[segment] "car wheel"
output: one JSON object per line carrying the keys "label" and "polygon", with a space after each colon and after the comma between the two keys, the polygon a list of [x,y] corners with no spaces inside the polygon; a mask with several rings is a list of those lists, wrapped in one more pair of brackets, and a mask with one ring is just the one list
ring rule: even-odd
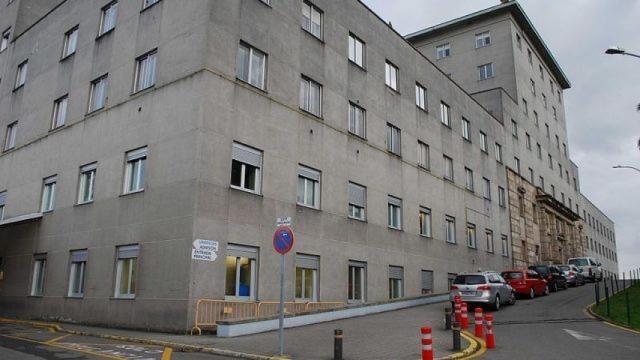
{"label": "car wheel", "polygon": [[550,291],[549,287],[547,286],[549,285],[546,285],[544,291],[544,295],[547,296],[549,295]]}
{"label": "car wheel", "polygon": [[515,305],[516,303],[516,296],[515,292],[512,292],[511,294],[511,298],[509,304],[510,305]]}
{"label": "car wheel", "polygon": [[535,297],[535,292],[533,288],[530,288],[529,297],[530,299],[534,299]]}
{"label": "car wheel", "polygon": [[495,311],[499,311],[500,309],[500,297],[497,293],[495,299],[493,306],[493,307]]}

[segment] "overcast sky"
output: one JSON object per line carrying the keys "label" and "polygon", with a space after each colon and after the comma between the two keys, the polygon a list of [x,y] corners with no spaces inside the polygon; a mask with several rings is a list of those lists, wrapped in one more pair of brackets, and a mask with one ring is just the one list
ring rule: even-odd
{"label": "overcast sky", "polygon": [[[640,152],[636,145],[640,136],[640,113],[635,111],[640,99],[640,58],[617,55],[605,55],[603,50],[612,45],[621,45],[631,52],[640,53],[639,21],[640,17],[640,0],[591,1],[577,0],[521,0],[520,3],[571,82],[572,88],[564,92],[565,105],[571,158],[578,164],[580,171],[581,191],[615,222],[620,271],[640,267],[640,173],[626,169],[612,169],[612,165],[623,164],[640,168]],[[365,3],[403,35],[498,4],[499,0],[364,0]]]}

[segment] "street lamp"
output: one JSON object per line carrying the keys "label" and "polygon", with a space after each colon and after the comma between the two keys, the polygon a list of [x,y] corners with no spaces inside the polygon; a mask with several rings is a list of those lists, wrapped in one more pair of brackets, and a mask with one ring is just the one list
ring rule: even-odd
{"label": "street lamp", "polygon": [[622,55],[626,55],[640,58],[640,55],[635,54],[627,52],[624,48],[617,46],[611,46],[613,47],[609,47],[605,52],[606,54],[613,55],[619,54]]}
{"label": "street lamp", "polygon": [[619,169],[623,168],[632,169],[636,171],[640,172],[640,169],[632,166],[627,166],[617,165],[612,167],[615,169]]}

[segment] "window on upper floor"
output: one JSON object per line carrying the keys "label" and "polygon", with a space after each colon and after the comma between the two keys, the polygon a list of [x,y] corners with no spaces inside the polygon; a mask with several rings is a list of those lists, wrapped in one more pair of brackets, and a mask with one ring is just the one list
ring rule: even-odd
{"label": "window on upper floor", "polygon": [[455,217],[447,215],[445,215],[445,237],[447,242],[453,244],[457,243],[456,242],[456,234]]}
{"label": "window on upper floor", "polygon": [[65,125],[67,115],[68,101],[68,94],[67,94],[59,98],[54,101],[52,114],[51,125],[50,129],[56,129]]}
{"label": "window on upper floor", "polygon": [[487,136],[485,133],[481,132],[479,132],[480,136],[480,148],[482,152],[488,153],[488,149]]}
{"label": "window on upper floor", "polygon": [[350,218],[362,221],[365,221],[366,217],[366,188],[353,182],[348,182],[348,215]]}
{"label": "window on upper floor", "polygon": [[362,68],[366,67],[365,66],[365,54],[366,56],[365,47],[365,43],[360,39],[354,35],[350,33],[348,39],[348,57],[351,62]]}
{"label": "window on upper floor", "polygon": [[320,209],[320,190],[321,192],[320,181],[321,175],[320,171],[305,166],[299,165],[298,170],[297,204],[317,209]]}
{"label": "window on upper floor", "polygon": [[487,46],[491,44],[491,36],[489,31],[478,34],[476,34],[476,48],[479,48]]}
{"label": "window on upper floor", "polygon": [[550,130],[549,125],[545,123],[546,136],[548,140],[549,138],[550,140]]}
{"label": "window on upper floor", "polygon": [[535,81],[532,79],[530,79],[530,81],[531,91],[534,97],[536,96],[536,90]]}
{"label": "window on upper floor", "polygon": [[451,48],[450,43],[446,43],[444,44],[438,45],[436,48],[436,58],[438,59],[442,59],[451,56]]}
{"label": "window on upper floor", "polygon": [[302,75],[300,85],[300,109],[305,111],[318,117],[322,117],[322,85]]}
{"label": "window on upper floor", "polygon": [[505,190],[504,188],[499,186],[498,189],[498,202],[500,207],[506,207],[506,199]]}
{"label": "window on upper floor", "polygon": [[454,172],[453,159],[445,155],[443,155],[444,165],[444,179],[453,182],[454,180]]}
{"label": "window on upper floor", "polygon": [[21,63],[20,63],[17,68],[14,89],[18,89],[19,88],[25,84],[27,75],[28,67],[28,60],[26,60]]}
{"label": "window on upper floor", "polygon": [[491,183],[489,179],[485,178],[483,178],[483,198],[487,200],[491,200]]}
{"label": "window on upper floor", "polygon": [[559,136],[557,135],[555,135],[556,144],[556,148],[559,150],[560,149],[560,145]]}
{"label": "window on upper floor", "polygon": [[55,197],[56,190],[57,176],[54,175],[44,179],[43,182],[41,198],[41,204],[40,211],[43,213],[53,211],[54,207]]}
{"label": "window on upper floor", "polygon": [[533,58],[532,51],[530,49],[527,49],[527,55],[529,64],[533,65],[532,64],[533,62]]}
{"label": "window on upper floor", "polygon": [[117,17],[117,13],[118,3],[117,1],[113,1],[102,8],[101,13],[98,36],[100,36],[114,29],[116,25]]}
{"label": "window on upper floor", "polygon": [[143,9],[145,9],[159,2],[161,0],[143,0]]}
{"label": "window on upper floor", "polygon": [[451,123],[450,114],[451,110],[449,105],[443,102],[442,101],[440,105],[441,123],[443,124],[447,126],[447,127],[451,127]]}
{"label": "window on upper floor", "polygon": [[155,85],[156,77],[156,67],[157,49],[155,49],[141,56],[136,59],[136,66],[134,80],[134,93],[151,87]]}
{"label": "window on upper floor", "polygon": [[236,77],[240,80],[258,88],[264,90],[266,87],[266,69],[267,55],[263,52],[245,43],[241,42],[238,48],[236,70]]}
{"label": "window on upper floor", "polygon": [[485,80],[494,76],[493,64],[491,63],[487,63],[489,64],[485,64],[478,67],[479,76],[479,80]]}
{"label": "window on upper floor", "polygon": [[423,110],[427,111],[427,91],[425,87],[418,83],[416,83],[416,106]]}
{"label": "window on upper floor", "polygon": [[6,131],[4,141],[3,151],[7,151],[14,148],[16,144],[16,139],[18,123],[17,121],[8,125]]}
{"label": "window on upper floor", "polygon": [[432,236],[432,224],[431,209],[421,206],[420,205],[419,212],[419,233],[421,236],[430,237]]}
{"label": "window on upper floor", "polygon": [[420,141],[418,141],[418,149],[417,147],[418,155],[418,166],[424,169],[429,170],[430,168],[430,149],[428,145]]}
{"label": "window on upper floor", "polygon": [[388,227],[393,229],[400,230],[402,229],[402,199],[389,195],[388,196]]}
{"label": "window on upper floor", "polygon": [[533,111],[534,119],[534,124],[537,128],[539,125],[539,117],[537,112],[535,111]]}
{"label": "window on upper floor", "polygon": [[526,133],[525,136],[526,148],[529,150],[533,149],[532,148],[531,137],[529,133]]}
{"label": "window on upper floor", "polygon": [[540,144],[538,143],[536,144],[537,148],[537,153],[538,159],[542,159],[542,149]]}
{"label": "window on upper floor", "polygon": [[529,174],[529,179],[532,185],[533,184],[534,184],[535,177],[534,174],[534,170],[532,168],[528,168]]}
{"label": "window on upper floor", "polygon": [[465,168],[465,183],[466,189],[472,192],[474,192],[474,177],[473,172],[471,169],[467,168]]}
{"label": "window on upper floor", "polygon": [[545,183],[544,178],[543,176],[539,176],[539,185],[542,190],[545,190]]}
{"label": "window on upper floor", "polygon": [[[4,218],[4,213],[6,202],[7,191],[0,191],[0,220],[1,222]],[[0,262],[0,266],[2,265]]]}
{"label": "window on upper floor", "polygon": [[139,149],[127,152],[125,158],[125,170],[123,186],[123,194],[139,192],[143,191],[145,186],[145,180],[147,156],[148,151],[147,146]]}
{"label": "window on upper floor", "polygon": [[556,122],[558,119],[557,115],[557,111],[554,105],[552,108],[553,117]]}
{"label": "window on upper floor", "polygon": [[89,100],[88,109],[88,113],[104,108],[106,104],[107,93],[108,83],[108,75],[106,74],[91,82]]}
{"label": "window on upper floor", "polygon": [[361,107],[351,102],[349,103],[348,126],[348,130],[349,132],[362,138],[366,138],[366,111]]}
{"label": "window on upper floor", "polygon": [[518,138],[518,126],[516,121],[512,119],[511,121],[512,129],[512,135],[514,138]]}
{"label": "window on upper floor", "polygon": [[469,248],[473,248],[475,249],[477,245],[476,242],[476,229],[475,224],[468,223],[467,226],[467,245]]}
{"label": "window on upper floor", "polygon": [[322,40],[323,24],[322,20],[323,15],[322,11],[317,7],[309,2],[304,1],[302,5],[302,28],[317,38]]}
{"label": "window on upper floor", "polygon": [[566,158],[568,154],[567,151],[567,147],[565,143],[563,143],[563,153]]}
{"label": "window on upper floor", "polygon": [[501,145],[499,143],[495,143],[495,157],[497,162],[501,163],[503,162],[502,149]]}
{"label": "window on upper floor", "polygon": [[553,159],[551,154],[548,154],[548,164],[550,169],[551,169],[555,168],[553,166]]}
{"label": "window on upper floor", "polygon": [[463,117],[461,121],[462,137],[466,140],[470,141],[471,140],[470,135],[470,122],[466,119]]}
{"label": "window on upper floor", "polygon": [[520,35],[518,34],[516,34],[516,44],[518,48],[518,49],[522,50],[522,39]]}
{"label": "window on upper floor", "polygon": [[8,47],[10,40],[11,28],[8,28],[2,32],[0,40],[0,52],[4,51]]}
{"label": "window on upper floor", "polygon": [[523,97],[522,101],[524,114],[527,115],[528,115],[528,102]]}
{"label": "window on upper floor", "polygon": [[539,67],[539,71],[540,77],[543,81],[544,79],[544,72],[543,67],[540,63]]}
{"label": "window on upper floor", "polygon": [[396,91],[398,90],[398,83],[397,85],[398,77],[398,69],[397,67],[387,60],[385,64],[385,84],[392,89]]}
{"label": "window on upper floor", "polygon": [[514,158],[514,168],[519,175],[520,173],[520,162],[519,158],[515,157]]}
{"label": "window on upper floor", "polygon": [[546,110],[548,108],[548,104],[547,99],[545,94],[543,92],[542,96],[543,100],[543,105]]}
{"label": "window on upper floor", "polygon": [[70,56],[76,52],[79,27],[77,24],[75,27],[65,33],[63,42],[63,46],[62,50],[61,59],[65,59],[66,57]]}
{"label": "window on upper floor", "polygon": [[261,172],[263,156],[262,151],[234,142],[232,146],[232,160],[231,183],[231,187],[237,189],[257,194],[261,194]]}
{"label": "window on upper floor", "polygon": [[94,162],[80,167],[79,181],[78,192],[77,204],[83,204],[92,202],[94,198],[94,192],[95,180],[97,168],[97,163]]}
{"label": "window on upper floor", "polygon": [[387,151],[399,156],[401,155],[401,131],[399,128],[387,123]]}

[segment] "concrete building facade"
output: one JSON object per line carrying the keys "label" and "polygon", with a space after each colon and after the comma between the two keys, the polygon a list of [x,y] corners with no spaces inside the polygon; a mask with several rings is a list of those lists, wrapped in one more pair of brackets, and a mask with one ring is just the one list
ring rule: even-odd
{"label": "concrete building facade", "polygon": [[[529,129],[517,100],[522,92],[520,56],[508,50],[522,19],[499,21],[491,46],[505,63],[505,78],[510,85],[474,88],[411,40],[407,41],[359,1],[206,1],[14,0],[0,14],[0,28],[9,39],[0,53],[0,120],[3,151],[0,157],[0,306],[3,315],[61,319],[101,325],[180,331],[193,325],[194,303],[203,298],[249,301],[278,299],[278,255],[270,245],[277,217],[291,217],[296,236],[295,248],[286,260],[286,300],[365,302],[445,291],[457,272],[513,267],[511,220],[507,203],[507,167],[518,172],[514,159],[519,156],[521,177],[529,166],[578,205],[577,169],[543,138],[544,148],[576,178],[574,188],[524,148],[523,129]],[[198,238],[216,243],[213,261],[194,259],[192,251]],[[563,106],[552,96],[560,120],[547,120],[566,144]],[[506,19],[523,10],[515,3],[493,7],[492,16]],[[613,223],[594,207],[579,206],[597,215],[602,227],[613,230]],[[519,119],[518,137],[512,136],[510,118]],[[561,76],[555,77],[556,86],[567,87]],[[608,247],[615,252],[615,239]]]}

